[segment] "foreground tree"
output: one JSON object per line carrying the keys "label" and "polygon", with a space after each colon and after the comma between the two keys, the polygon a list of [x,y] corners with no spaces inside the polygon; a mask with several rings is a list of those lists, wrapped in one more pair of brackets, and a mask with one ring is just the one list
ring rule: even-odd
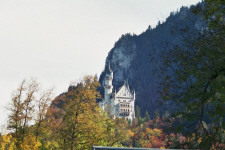
{"label": "foreground tree", "polygon": [[199,143],[196,148],[224,148],[225,132],[225,123],[224,121],[225,115],[225,51],[224,42],[225,44],[224,8],[224,1],[211,1],[209,0],[204,11],[205,17],[208,19],[210,27],[196,36],[196,32],[184,40],[182,47],[177,46],[164,54],[164,65],[160,73],[160,74],[164,74],[162,84],[163,90],[160,94],[164,100],[168,100],[176,102],[178,109],[176,112],[176,116],[179,122],[183,123],[180,129],[187,131],[190,133],[195,133],[195,139]]}
{"label": "foreground tree", "polygon": [[60,132],[62,133],[63,137],[63,144],[64,148],[68,149],[70,147],[71,150],[76,149],[81,149],[90,148],[91,142],[92,144],[94,139],[95,141],[95,136],[99,130],[97,130],[97,124],[94,123],[95,119],[99,118],[98,114],[98,108],[96,102],[96,98],[100,97],[98,92],[97,94],[96,88],[101,85],[97,82],[97,79],[89,76],[86,76],[83,81],[82,81],[75,86],[74,89],[70,90],[66,96],[63,100],[63,110],[65,114],[64,114],[62,122],[60,126]]}
{"label": "foreground tree", "polygon": [[23,80],[21,84],[19,86],[14,92],[12,98],[12,100],[9,107],[10,113],[8,119],[8,123],[7,127],[8,129],[11,133],[12,139],[11,137],[12,144],[14,143],[16,145],[17,149],[28,149],[29,146],[30,148],[31,149],[37,149],[40,145],[40,141],[38,141],[38,137],[40,133],[40,128],[44,120],[47,109],[51,100],[50,98],[52,93],[52,90],[45,92],[40,96],[39,93],[39,83],[35,80],[31,80],[29,81]]}
{"label": "foreground tree", "polygon": [[18,89],[14,92],[11,105],[9,108],[10,112],[8,123],[8,129],[15,132],[14,138],[16,139],[18,148],[20,147],[20,144],[24,142],[25,137],[28,132],[28,126],[31,125],[30,122],[33,118],[34,107],[34,103],[35,95],[38,89],[38,83],[34,80],[30,81],[30,83],[26,83],[25,79],[20,85]]}
{"label": "foreground tree", "polygon": [[98,104],[95,100],[100,98],[100,93],[96,90],[100,85],[96,77],[90,76],[86,76],[74,86],[70,86],[68,92],[63,94],[56,99],[53,103],[51,110],[52,114],[50,119],[53,124],[50,124],[51,128],[54,141],[58,141],[59,149],[91,149],[93,145],[110,146],[121,146],[126,140],[126,130],[128,125],[127,121],[119,119],[114,119],[105,112],[100,109]]}
{"label": "foreground tree", "polygon": [[25,90],[25,81],[22,81],[22,82],[18,88],[14,93],[12,100],[12,101],[9,108],[10,112],[10,114],[8,118],[8,129],[11,130],[15,131],[15,136],[18,140],[19,139],[21,130],[20,130],[22,126],[23,110],[23,104],[22,97]]}
{"label": "foreground tree", "polygon": [[52,100],[52,95],[53,89],[49,89],[49,90],[44,91],[41,95],[36,101],[37,108],[36,113],[35,124],[34,126],[36,141],[38,141],[39,136],[44,133],[44,131],[47,129],[46,124],[47,119],[46,121],[46,119],[47,111]]}

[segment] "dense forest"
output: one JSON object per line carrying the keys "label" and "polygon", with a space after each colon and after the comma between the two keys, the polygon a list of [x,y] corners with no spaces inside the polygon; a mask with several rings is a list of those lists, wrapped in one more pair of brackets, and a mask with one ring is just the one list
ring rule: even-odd
{"label": "dense forest", "polygon": [[[159,68],[154,69],[159,82],[158,95],[161,102],[171,105],[173,111],[166,111],[162,112],[160,109],[148,110],[150,102],[143,103],[147,107],[138,107],[144,100],[140,100],[136,108],[136,119],[132,122],[122,119],[114,118],[105,112],[101,110],[96,102],[101,96],[99,89],[101,86],[96,76],[84,76],[82,80],[69,87],[67,92],[60,95],[55,98],[52,95],[52,89],[41,91],[38,81],[33,80],[23,81],[14,92],[9,108],[10,112],[7,124],[7,132],[0,134],[0,149],[39,149],[43,150],[52,149],[91,149],[93,145],[103,146],[126,147],[162,148],[201,149],[225,149],[225,87],[225,40],[224,1],[216,0],[205,0],[205,3],[191,8],[192,13],[202,17],[207,25],[199,32],[188,32],[190,27],[179,29],[180,35],[185,35],[179,43],[174,45],[168,49],[160,51],[156,58],[154,56],[149,62],[159,59],[162,61]],[[118,64],[129,70],[131,57],[136,57],[133,50],[136,49],[136,45],[128,44],[131,51],[125,62]],[[115,54],[119,56],[123,53],[124,48],[119,48]],[[124,78],[123,73],[119,74],[116,81]],[[142,91],[146,97],[152,94],[151,91],[147,92]],[[125,39],[128,37],[135,38],[135,36],[126,35],[120,39]],[[115,64],[120,62],[114,61],[111,69],[115,69]],[[148,86],[147,75],[143,72],[145,74],[146,88]],[[113,57],[113,51],[111,51],[109,57]],[[126,74],[133,75],[132,70]],[[115,45],[122,45],[125,43],[116,43]]]}

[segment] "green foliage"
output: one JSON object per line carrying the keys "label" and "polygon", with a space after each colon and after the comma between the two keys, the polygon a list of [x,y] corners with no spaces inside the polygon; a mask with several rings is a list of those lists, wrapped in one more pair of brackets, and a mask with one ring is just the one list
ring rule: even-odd
{"label": "green foliage", "polygon": [[[206,9],[202,12],[204,12],[204,15],[206,19],[210,18],[211,19],[210,22],[210,27],[213,28],[218,26],[219,25],[224,24],[224,19],[225,15],[224,17],[225,11],[224,7],[225,5],[225,1],[223,0],[206,0]],[[214,16],[214,19],[212,19],[212,16]]]}
{"label": "green foliage", "polygon": [[165,119],[169,119],[170,115],[169,111],[166,111],[164,117],[165,115]]}
{"label": "green foliage", "polygon": [[135,114],[136,118],[142,117],[141,116],[140,109],[138,105],[136,105],[135,110]]}
{"label": "green foliage", "polygon": [[147,122],[150,120],[150,116],[147,110],[146,111],[144,119],[146,123]]}
{"label": "green foliage", "polygon": [[156,109],[154,113],[154,117],[156,118],[160,118],[160,114],[158,109]]}
{"label": "green foliage", "polygon": [[180,106],[176,113],[176,117],[179,123],[182,123],[182,129],[189,129],[188,132],[197,131],[196,137],[199,144],[198,144],[197,148],[209,149],[213,147],[220,148],[214,145],[219,145],[223,143],[224,121],[223,122],[225,112],[224,108],[225,104],[225,66],[224,68],[225,60],[225,50],[224,45],[225,41],[224,10],[224,1],[216,1],[206,0],[207,4],[203,13],[209,22],[209,29],[202,31],[200,35],[193,34],[188,36],[184,41],[182,48],[177,46],[166,53],[164,53],[164,66],[161,73],[165,73],[169,69],[173,71],[170,75],[166,74],[163,78],[163,86],[164,90],[160,93],[163,99],[173,101]]}

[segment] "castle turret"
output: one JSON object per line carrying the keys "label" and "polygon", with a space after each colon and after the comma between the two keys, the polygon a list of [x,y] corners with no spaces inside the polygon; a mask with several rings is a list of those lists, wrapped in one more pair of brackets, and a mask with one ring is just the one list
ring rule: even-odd
{"label": "castle turret", "polygon": [[109,64],[105,71],[106,73],[104,83],[104,88],[105,90],[104,99],[107,104],[110,100],[110,96],[112,93],[113,87],[112,83],[113,77],[113,73],[110,67],[110,64]]}

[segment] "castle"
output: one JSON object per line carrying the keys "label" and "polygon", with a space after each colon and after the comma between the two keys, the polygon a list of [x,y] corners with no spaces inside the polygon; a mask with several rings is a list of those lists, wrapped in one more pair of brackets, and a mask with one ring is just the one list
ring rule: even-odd
{"label": "castle", "polygon": [[115,118],[115,117],[120,118],[125,118],[129,120],[133,121],[135,117],[135,111],[134,107],[135,99],[135,91],[133,92],[131,92],[129,87],[128,82],[124,82],[124,84],[118,91],[114,90],[113,92],[113,87],[112,83],[113,77],[113,73],[110,67],[110,65],[108,65],[108,69],[107,67],[105,71],[106,73],[105,78],[102,85],[104,86],[104,98],[99,104],[102,109],[107,112]]}

